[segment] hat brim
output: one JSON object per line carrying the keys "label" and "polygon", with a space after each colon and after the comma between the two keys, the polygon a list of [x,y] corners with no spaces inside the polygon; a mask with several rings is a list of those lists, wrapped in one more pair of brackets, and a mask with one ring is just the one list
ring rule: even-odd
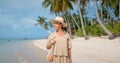
{"label": "hat brim", "polygon": [[54,24],[54,22],[59,22],[64,25],[63,26],[63,27],[67,27],[67,24],[63,22],[57,20],[51,19],[50,22],[52,24]]}

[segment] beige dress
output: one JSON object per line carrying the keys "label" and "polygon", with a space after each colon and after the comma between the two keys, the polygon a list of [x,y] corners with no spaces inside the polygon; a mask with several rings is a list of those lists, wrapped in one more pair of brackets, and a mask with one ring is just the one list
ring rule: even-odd
{"label": "beige dress", "polygon": [[71,49],[72,47],[71,40],[69,35],[67,32],[66,34],[62,36],[58,36],[56,33],[56,32],[52,33],[51,33],[48,39],[48,41],[47,45],[51,44],[51,42],[50,44],[51,40],[55,40],[56,41],[55,45],[52,46],[51,51],[53,52],[54,58],[52,62],[53,63],[69,63],[68,49]]}

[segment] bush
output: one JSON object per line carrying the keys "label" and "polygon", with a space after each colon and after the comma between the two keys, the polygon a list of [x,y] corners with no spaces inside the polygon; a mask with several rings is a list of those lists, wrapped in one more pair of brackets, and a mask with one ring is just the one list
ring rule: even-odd
{"label": "bush", "polygon": [[116,35],[120,35],[120,23],[115,23],[113,27],[111,27],[111,26],[107,24],[106,26],[112,33]]}
{"label": "bush", "polygon": [[82,30],[80,29],[79,28],[75,34],[82,37],[84,36]]}
{"label": "bush", "polygon": [[[88,36],[102,36],[107,35],[107,34],[99,24],[96,24],[92,26],[85,26],[85,30]],[[120,35],[120,21],[119,23],[115,23],[113,27],[108,24],[105,24],[105,25],[109,31],[110,30],[113,34],[118,35]],[[78,36],[84,36],[81,29],[78,29],[76,33]]]}
{"label": "bush", "polygon": [[115,33],[113,34],[120,35],[120,21],[119,23],[115,23],[114,27],[114,31],[111,32]]}
{"label": "bush", "polygon": [[113,33],[120,36],[120,21],[119,23],[115,23],[115,24],[112,31]]}
{"label": "bush", "polygon": [[88,26],[85,28],[88,35],[91,36],[97,36],[106,35],[104,31],[101,27],[102,26],[96,24],[92,26]]}

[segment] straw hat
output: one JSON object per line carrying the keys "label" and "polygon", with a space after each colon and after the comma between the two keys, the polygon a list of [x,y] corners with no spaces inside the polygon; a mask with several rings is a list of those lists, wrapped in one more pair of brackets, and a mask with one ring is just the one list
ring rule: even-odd
{"label": "straw hat", "polygon": [[59,16],[58,15],[55,19],[51,19],[50,21],[53,25],[55,21],[56,22],[61,22],[59,23],[63,24],[63,27],[67,27],[67,24],[65,23],[63,18]]}

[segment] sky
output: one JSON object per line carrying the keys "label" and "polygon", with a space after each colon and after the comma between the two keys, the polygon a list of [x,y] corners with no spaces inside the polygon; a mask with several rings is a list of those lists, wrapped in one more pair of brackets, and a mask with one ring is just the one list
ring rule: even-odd
{"label": "sky", "polygon": [[[47,22],[48,21],[51,19],[55,18],[55,15],[51,13],[50,12],[48,7],[47,9],[42,6],[42,1],[44,0],[0,0],[0,39],[15,38],[38,38],[47,37],[49,33],[48,31],[38,25],[36,26],[34,25],[38,22],[36,21],[38,18],[38,16],[42,16],[47,18]],[[74,10],[76,10],[72,12],[75,12],[77,10],[77,6],[74,6]],[[91,7],[93,7],[93,4],[91,4]],[[54,31],[53,29],[50,30]],[[94,12],[93,10],[92,12]]]}
{"label": "sky", "polygon": [[43,8],[41,4],[43,0],[0,0],[0,39],[9,38],[39,38],[48,36],[49,32],[48,34],[48,31],[47,31],[38,25],[39,26],[35,26],[36,22],[37,23],[36,19],[37,21],[38,16],[42,16],[47,18],[47,20],[52,19],[50,18],[55,18],[55,15],[50,13],[49,10],[50,9],[47,9]]}

